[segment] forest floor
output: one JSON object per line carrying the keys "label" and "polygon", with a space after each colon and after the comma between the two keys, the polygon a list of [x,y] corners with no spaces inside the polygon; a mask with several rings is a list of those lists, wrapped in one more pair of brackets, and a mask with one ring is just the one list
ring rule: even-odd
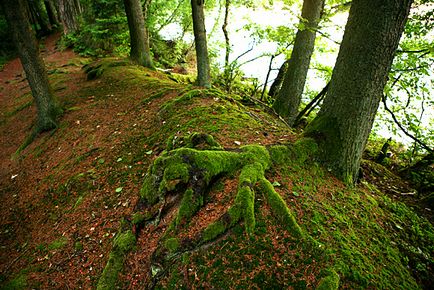
{"label": "forest floor", "polygon": [[[107,70],[107,76],[88,81],[81,67],[92,60],[77,56],[70,50],[59,51],[56,47],[57,36],[50,36],[45,40],[42,51],[52,87],[64,110],[57,130],[42,134],[18,156],[14,154],[31,130],[36,112],[24,73],[18,58],[6,64],[0,75],[0,286],[10,289],[89,289],[95,287],[108,260],[114,238],[120,227],[121,220],[132,215],[139,198],[139,192],[148,167],[166,147],[166,139],[172,135],[181,136],[194,131],[204,131],[213,135],[224,148],[234,148],[247,144],[285,144],[296,140],[297,136],[276,117],[267,113],[259,106],[243,107],[238,101],[222,99],[219,95],[204,98],[180,105],[181,111],[165,106],[185,91],[185,85],[174,82],[160,72],[128,68]],[[271,209],[259,199],[256,237],[246,237],[237,226],[230,235],[203,249],[192,250],[188,259],[177,261],[156,286],[172,288],[268,287],[313,288],[318,284],[325,268],[335,264],[344,286],[385,287],[411,279],[410,287],[428,287],[433,263],[424,261],[434,255],[429,245],[424,248],[415,242],[415,250],[406,252],[392,242],[418,238],[399,232],[411,223],[420,224],[423,229],[416,229],[425,239],[419,243],[432,241],[432,225],[394,201],[409,199],[408,204],[415,204],[411,196],[381,196],[372,201],[379,188],[394,188],[394,192],[411,192],[410,185],[394,176],[386,182],[378,172],[365,164],[370,183],[362,186],[357,193],[348,190],[328,173],[309,172],[300,164],[300,170],[277,168],[266,174],[287,203],[297,214],[297,219],[323,243],[350,245],[344,235],[371,234],[379,229],[359,233],[357,219],[363,219],[378,203],[382,209],[371,218],[383,228],[378,241],[370,241],[379,249],[373,250],[367,245],[354,245],[348,252],[336,250],[330,259],[309,254],[303,246],[298,244],[273,221]],[[153,283],[151,256],[158,246],[174,215],[172,210],[158,224],[140,233],[134,250],[128,254],[117,285],[124,289],[143,289]],[[224,178],[210,190],[208,203],[180,235],[189,236],[214,220],[228,208],[227,196],[238,186],[234,178]],[[332,210],[328,205],[348,202],[355,220],[343,216],[347,210]],[[379,263],[391,262],[387,267],[375,264],[368,272],[362,264],[379,255]],[[410,257],[411,267],[426,267],[412,276],[404,257]],[[339,262],[345,259],[357,266],[347,268]],[[375,284],[385,277],[393,284]],[[430,210],[420,209],[429,218],[433,217]],[[383,260],[381,252],[393,252]],[[404,266],[395,272],[396,263]],[[356,228],[350,232],[343,228]],[[355,197],[348,199],[340,194]],[[400,255],[397,262],[394,255]]]}

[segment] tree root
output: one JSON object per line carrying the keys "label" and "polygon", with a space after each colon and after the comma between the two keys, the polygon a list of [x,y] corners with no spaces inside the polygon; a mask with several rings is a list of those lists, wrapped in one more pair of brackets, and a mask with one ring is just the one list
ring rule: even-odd
{"label": "tree root", "polygon": [[[238,223],[242,222],[247,234],[252,235],[255,229],[255,214],[254,210],[255,194],[262,193],[276,218],[293,236],[308,243],[317,248],[318,244],[299,226],[294,216],[280,195],[275,191],[273,185],[265,178],[265,172],[274,164],[281,164],[291,160],[303,161],[309,157],[316,147],[313,140],[305,139],[303,144],[296,144],[289,146],[278,145],[268,148],[257,145],[247,145],[235,150],[224,150],[210,135],[194,133],[188,137],[168,140],[168,151],[164,151],[154,162],[148,170],[140,194],[141,198],[133,222],[137,233],[147,223],[157,223],[159,217],[179,203],[178,211],[168,231],[161,240],[151,259],[151,275],[154,281],[160,277],[165,270],[181,253],[193,250],[205,244],[211,243],[224,234]],[[238,189],[232,206],[216,220],[192,238],[178,239],[175,234],[178,228],[188,223],[204,204],[205,196],[213,182],[223,176],[232,175],[239,171]]]}

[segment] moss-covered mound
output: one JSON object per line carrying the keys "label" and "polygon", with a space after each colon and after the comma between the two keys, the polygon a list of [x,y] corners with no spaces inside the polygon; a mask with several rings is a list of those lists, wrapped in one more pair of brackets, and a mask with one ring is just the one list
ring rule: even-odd
{"label": "moss-covered mound", "polygon": [[[310,139],[300,139],[263,105],[252,100],[246,105],[246,96],[228,96],[216,88],[201,90],[179,78],[138,67],[122,60],[106,59],[86,66],[90,81],[81,75],[84,86],[73,96],[64,96],[65,120],[54,136],[48,136],[26,149],[27,156],[58,158],[55,163],[44,162],[40,168],[53,168],[49,176],[41,177],[37,189],[44,198],[32,199],[25,214],[41,212],[45,218],[47,237],[34,246],[30,239],[20,241],[17,247],[25,253],[14,260],[17,269],[1,278],[6,287],[53,288],[147,289],[246,288],[274,289],[337,288],[412,289],[429,288],[433,280],[434,227],[403,203],[395,201],[368,180],[353,188],[346,187],[315,161],[316,144]],[[59,239],[59,231],[64,242],[62,248],[44,247]],[[17,229],[8,228],[8,241],[20,236]],[[378,172],[385,172],[365,161],[364,165]]]}

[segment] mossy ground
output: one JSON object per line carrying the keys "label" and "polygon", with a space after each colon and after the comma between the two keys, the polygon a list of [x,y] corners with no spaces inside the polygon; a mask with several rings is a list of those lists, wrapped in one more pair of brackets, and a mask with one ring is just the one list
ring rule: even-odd
{"label": "mossy ground", "polygon": [[[297,137],[277,119],[265,113],[261,105],[243,106],[242,98],[227,96],[215,89],[199,90],[188,84],[174,82],[165,75],[130,65],[108,65],[98,78],[89,82],[76,64],[84,64],[80,59],[50,75],[58,85],[61,103],[67,110],[55,135],[43,135],[23,152],[19,176],[12,179],[9,171],[1,176],[2,208],[1,232],[5,247],[1,254],[2,274],[0,280],[3,286],[18,285],[31,288],[96,288],[108,261],[112,260],[115,285],[122,288],[143,288],[153,281],[152,255],[162,245],[173,254],[171,266],[154,281],[158,288],[313,288],[322,280],[334,284],[334,271],[339,275],[341,287],[358,288],[417,289],[432,282],[432,265],[434,238],[432,225],[403,204],[376,190],[375,185],[366,183],[354,188],[346,188],[307,156],[313,145],[304,142],[293,145],[295,152],[287,152],[285,147],[267,146],[294,142]],[[265,173],[266,178],[294,214],[301,229],[317,241],[324,249],[314,249],[293,235],[284,227],[264,195],[258,191],[254,201],[255,224],[251,234],[246,234],[244,223],[234,225],[224,236],[212,234],[204,245],[184,252],[182,241],[200,232],[217,220],[233,204],[242,168],[213,180],[199,210],[190,220],[180,218],[176,231],[172,226],[179,211],[176,206],[162,215],[158,223],[150,223],[137,232],[135,226],[120,232],[128,235],[126,247],[118,247],[115,237],[121,227],[121,220],[125,218],[133,225],[149,218],[145,215],[133,215],[140,209],[139,194],[147,169],[166,148],[169,139],[172,148],[179,148],[179,141],[191,132],[210,133],[222,147],[236,152],[242,145],[257,144],[266,146],[273,164]],[[21,106],[30,100],[23,97],[21,102],[8,107],[0,124],[2,136],[9,136],[7,129],[15,123],[26,129],[31,122],[32,107]],[[216,223],[213,233],[223,231]]]}

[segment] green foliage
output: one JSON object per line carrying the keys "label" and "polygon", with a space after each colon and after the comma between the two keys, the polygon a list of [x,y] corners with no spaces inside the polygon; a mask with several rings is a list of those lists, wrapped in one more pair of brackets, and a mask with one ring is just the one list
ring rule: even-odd
{"label": "green foliage", "polygon": [[86,7],[82,19],[79,30],[72,34],[67,35],[62,38],[61,45],[65,47],[73,46],[75,51],[81,54],[81,55],[99,57],[113,54],[121,56],[126,56],[129,51],[129,32],[127,22],[123,5],[121,1],[109,0],[98,0],[96,1],[84,0],[82,4]]}

